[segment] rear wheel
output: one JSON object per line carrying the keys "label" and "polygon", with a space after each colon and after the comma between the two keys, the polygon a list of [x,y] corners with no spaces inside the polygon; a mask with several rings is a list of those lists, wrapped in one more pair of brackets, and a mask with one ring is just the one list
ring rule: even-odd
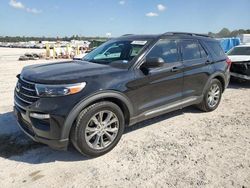
{"label": "rear wheel", "polygon": [[207,90],[206,91],[204,95],[203,100],[197,107],[203,111],[208,112],[215,110],[218,106],[221,100],[222,92],[222,86],[221,82],[217,79],[212,79]]}
{"label": "rear wheel", "polygon": [[108,152],[114,148],[119,141],[123,133],[124,129],[124,117],[122,112],[120,108],[115,104],[111,102],[105,102],[100,102],[92,105],[83,110],[78,116],[75,126],[72,131],[71,137],[73,144],[78,151],[85,155],[90,156],[96,157],[104,154]]}

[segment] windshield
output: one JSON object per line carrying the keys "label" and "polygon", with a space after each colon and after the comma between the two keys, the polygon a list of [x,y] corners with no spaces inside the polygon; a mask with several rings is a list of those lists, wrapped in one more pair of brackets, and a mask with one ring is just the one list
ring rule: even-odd
{"label": "windshield", "polygon": [[135,41],[127,40],[123,40],[119,41],[115,40],[111,40],[103,44],[88,54],[83,58],[83,60],[95,63],[106,64],[114,63],[119,64],[129,64],[133,58],[137,56],[148,42],[147,40],[139,40]]}
{"label": "windshield", "polygon": [[235,48],[228,52],[228,55],[250,55],[250,47],[235,47]]}

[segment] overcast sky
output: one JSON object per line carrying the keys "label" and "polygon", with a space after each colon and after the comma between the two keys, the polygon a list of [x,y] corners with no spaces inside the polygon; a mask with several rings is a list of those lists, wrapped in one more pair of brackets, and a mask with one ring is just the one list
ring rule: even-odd
{"label": "overcast sky", "polygon": [[128,33],[135,33],[139,34],[152,33],[161,33],[169,31],[184,31],[202,33],[207,33],[208,31],[217,32],[225,26],[231,30],[236,29],[250,29],[250,0],[1,0],[0,5],[0,36],[8,35],[13,36],[17,35],[24,36],[70,36],[74,34],[82,36],[104,36],[109,32],[113,36],[117,36]]}

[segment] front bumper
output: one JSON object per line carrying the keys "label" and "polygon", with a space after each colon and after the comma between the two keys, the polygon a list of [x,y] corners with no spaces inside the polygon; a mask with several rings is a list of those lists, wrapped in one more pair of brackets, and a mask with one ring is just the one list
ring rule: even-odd
{"label": "front bumper", "polygon": [[250,62],[233,62],[230,69],[230,75],[234,77],[246,80],[250,80]]}
{"label": "front bumper", "polygon": [[17,119],[18,124],[22,131],[33,140],[37,142],[45,144],[51,147],[52,148],[62,150],[66,150],[68,145],[68,139],[53,139],[51,138],[55,135],[51,134],[50,129],[46,130],[35,127],[32,123],[33,120],[29,117],[29,112],[23,113],[23,112],[19,107],[15,106],[14,107],[14,113]]}
{"label": "front bumper", "polygon": [[234,77],[246,80],[250,80],[250,76],[237,73],[232,72],[229,74],[233,77]]}
{"label": "front bumper", "polygon": [[81,98],[82,93],[60,97],[39,97],[36,93],[35,87],[35,83],[18,76],[18,81],[15,89],[14,96],[14,111],[16,115],[18,123],[22,130],[30,137],[34,140],[48,145],[53,148],[62,149],[67,149],[68,144],[69,136],[68,134],[64,135],[65,129],[67,129],[64,124],[70,112]]}

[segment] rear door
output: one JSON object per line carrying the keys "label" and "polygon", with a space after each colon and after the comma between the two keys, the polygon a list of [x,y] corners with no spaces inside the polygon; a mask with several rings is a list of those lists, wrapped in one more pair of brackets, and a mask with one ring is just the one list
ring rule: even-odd
{"label": "rear door", "polygon": [[205,50],[201,45],[198,40],[194,39],[183,39],[179,41],[179,43],[181,48],[182,60],[184,67],[183,71],[184,73],[183,95],[183,99],[190,97],[197,96],[201,96],[202,94],[203,89],[206,83],[213,68],[209,62],[208,56],[206,51]]}

